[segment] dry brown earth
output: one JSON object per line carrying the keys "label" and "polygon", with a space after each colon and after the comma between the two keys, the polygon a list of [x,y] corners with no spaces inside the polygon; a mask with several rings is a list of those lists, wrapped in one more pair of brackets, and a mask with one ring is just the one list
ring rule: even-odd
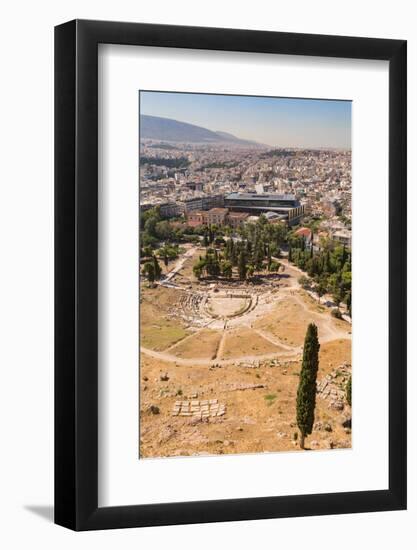
{"label": "dry brown earth", "polygon": [[[140,456],[144,458],[166,456],[259,452],[298,451],[295,402],[301,364],[302,343],[309,321],[317,324],[321,345],[318,381],[333,375],[339,365],[351,363],[351,324],[332,318],[329,310],[315,301],[297,286],[299,274],[288,268],[285,280],[278,280],[271,294],[271,283],[252,289],[246,285],[245,292],[251,292],[259,298],[254,309],[231,320],[209,322],[206,311],[200,315],[193,309],[183,316],[184,297],[190,297],[195,289],[215,292],[209,285],[199,284],[192,275],[192,264],[200,252],[196,249],[192,259],[187,259],[173,281],[184,289],[142,286],[141,298],[140,433]],[[315,430],[307,439],[307,447],[314,449],[345,448],[351,446],[351,435],[346,423],[351,413],[345,401],[342,410],[336,410],[327,399],[317,398]],[[177,400],[204,401],[216,399],[226,407],[222,417],[172,416]]]}

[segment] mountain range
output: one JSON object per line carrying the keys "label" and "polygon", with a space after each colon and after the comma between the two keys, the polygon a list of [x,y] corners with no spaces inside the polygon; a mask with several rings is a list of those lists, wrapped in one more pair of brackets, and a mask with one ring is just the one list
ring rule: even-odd
{"label": "mountain range", "polygon": [[229,133],[217,131],[213,131],[206,128],[172,119],[147,115],[140,115],[140,133],[141,139],[149,139],[170,142],[220,144],[227,144],[242,147],[266,147],[262,144],[252,141],[241,139]]}

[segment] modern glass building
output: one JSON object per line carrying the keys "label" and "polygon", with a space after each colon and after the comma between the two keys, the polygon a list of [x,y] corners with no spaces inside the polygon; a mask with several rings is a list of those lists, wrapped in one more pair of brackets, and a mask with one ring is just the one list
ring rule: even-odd
{"label": "modern glass building", "polygon": [[304,214],[304,207],[294,195],[284,194],[270,194],[264,193],[260,194],[252,193],[241,193],[235,192],[225,196],[224,203],[224,207],[232,211],[249,213],[253,215],[258,215],[263,213],[272,212],[278,215],[280,219],[287,222],[291,226],[299,223]]}

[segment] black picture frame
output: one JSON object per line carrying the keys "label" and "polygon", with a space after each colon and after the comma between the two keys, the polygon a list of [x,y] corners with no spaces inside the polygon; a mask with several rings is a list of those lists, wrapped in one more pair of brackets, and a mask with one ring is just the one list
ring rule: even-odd
{"label": "black picture frame", "polygon": [[[241,520],[378,511],[403,510],[406,506],[406,41],[212,28],[204,28],[96,21],[74,20],[55,27],[55,523],[76,530],[86,530]],[[383,490],[327,494],[313,494],[113,507],[98,507],[98,283],[98,44],[138,45],[195,49],[380,60],[389,61],[389,404],[389,489]]]}

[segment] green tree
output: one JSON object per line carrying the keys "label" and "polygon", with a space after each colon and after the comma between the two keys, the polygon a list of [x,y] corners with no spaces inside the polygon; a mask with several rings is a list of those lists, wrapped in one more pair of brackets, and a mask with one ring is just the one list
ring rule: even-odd
{"label": "green tree", "polygon": [[156,232],[156,224],[158,223],[158,219],[156,216],[152,216],[147,219],[144,225],[144,231],[149,235],[152,237],[157,237]]}
{"label": "green tree", "polygon": [[144,264],[144,266],[142,270],[143,275],[146,277],[151,285],[155,280],[155,270],[154,263],[150,261],[149,261]]}
{"label": "green tree", "polygon": [[171,225],[167,220],[163,220],[156,223],[154,229],[154,235],[159,239],[163,241],[168,241],[174,238],[174,233]]}
{"label": "green tree", "polygon": [[221,262],[220,266],[221,274],[225,277],[229,279],[232,277],[232,265],[230,261],[226,260],[225,260]]}
{"label": "green tree", "polygon": [[234,266],[236,266],[238,261],[238,258],[237,247],[234,242],[232,238],[231,241],[231,249],[230,247],[231,252],[230,256],[230,260]]}
{"label": "green tree", "polygon": [[336,273],[331,275],[328,279],[328,285],[334,302],[337,308],[339,309],[340,304],[343,300],[344,296],[340,273]]}
{"label": "green tree", "polygon": [[272,260],[269,262],[268,269],[270,272],[278,273],[281,269],[282,270],[284,266],[281,263],[274,260]]}
{"label": "green tree", "polygon": [[320,346],[318,338],[317,327],[314,323],[310,323],[307,329],[304,344],[302,365],[297,393],[296,408],[297,424],[301,434],[300,441],[300,447],[304,450],[305,437],[311,434],[313,429],[316,400],[316,383],[319,364],[319,352]]}
{"label": "green tree", "polygon": [[268,271],[272,271],[271,267],[272,265],[272,260],[270,248],[271,247],[267,246],[267,255],[266,253],[267,259],[267,267]]}
{"label": "green tree", "polygon": [[145,212],[141,213],[140,218],[140,228],[142,231],[145,227],[146,221],[147,221],[151,218],[155,218],[155,223],[161,220],[160,211],[160,210],[159,206],[152,208]]}
{"label": "green tree", "polygon": [[346,296],[346,304],[348,312],[349,317],[352,317],[352,311],[351,296],[351,292],[348,292]]}
{"label": "green tree", "polygon": [[146,257],[151,257],[152,255],[152,248],[149,246],[145,246],[141,251],[141,256]]}
{"label": "green tree", "polygon": [[205,269],[207,273],[210,277],[217,277],[220,273],[220,265],[216,249],[208,248],[205,259]]}
{"label": "green tree", "polygon": [[154,274],[155,279],[158,280],[161,278],[162,272],[162,271],[156,256],[154,254],[153,258]]}
{"label": "green tree", "polygon": [[203,274],[204,271],[206,266],[206,262],[205,259],[200,257],[200,258],[196,264],[194,264],[193,268],[193,272],[196,278],[199,279],[200,279]]}
{"label": "green tree", "polygon": [[246,252],[249,258],[252,254],[252,243],[249,239],[246,244]]}
{"label": "green tree", "polygon": [[232,239],[229,238],[226,242],[226,245],[224,251],[224,256],[226,260],[231,260],[232,258]]}
{"label": "green tree", "polygon": [[302,275],[298,280],[298,282],[303,289],[305,289],[305,290],[310,288],[310,281],[306,276]]}
{"label": "green tree", "polygon": [[351,376],[350,376],[346,384],[345,393],[346,391],[346,400],[349,406],[351,407],[352,390],[351,383]]}
{"label": "green tree", "polygon": [[241,251],[239,255],[238,262],[238,267],[239,279],[241,280],[246,280],[247,268],[245,255],[243,251]]}
{"label": "green tree", "polygon": [[324,271],[328,273],[331,273],[332,271],[332,267],[330,259],[330,253],[328,249],[327,249],[325,254],[324,261]]}
{"label": "green tree", "polygon": [[164,246],[157,250],[157,256],[163,260],[166,266],[167,264],[168,266],[169,261],[174,260],[178,257],[179,253],[179,249],[177,245],[173,245],[165,244]]}
{"label": "green tree", "polygon": [[260,242],[258,242],[255,247],[254,254],[254,259],[253,257],[255,267],[257,270],[261,270],[263,266],[264,250],[263,244]]}
{"label": "green tree", "polygon": [[320,304],[320,298],[327,292],[327,288],[326,281],[324,278],[321,278],[318,283],[314,288],[315,292],[318,294],[318,300]]}

